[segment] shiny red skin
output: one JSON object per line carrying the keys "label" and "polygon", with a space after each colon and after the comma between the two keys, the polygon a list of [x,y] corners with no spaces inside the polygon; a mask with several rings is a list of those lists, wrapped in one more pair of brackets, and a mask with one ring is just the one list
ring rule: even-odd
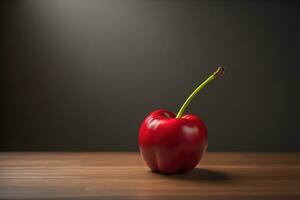
{"label": "shiny red skin", "polygon": [[142,123],[139,132],[139,148],[144,161],[152,171],[167,174],[184,173],[189,171],[196,167],[206,150],[207,146],[207,130],[205,124],[201,119],[194,115],[189,114],[185,115],[181,118],[176,118],[175,114],[167,110],[159,109],[149,114]]}

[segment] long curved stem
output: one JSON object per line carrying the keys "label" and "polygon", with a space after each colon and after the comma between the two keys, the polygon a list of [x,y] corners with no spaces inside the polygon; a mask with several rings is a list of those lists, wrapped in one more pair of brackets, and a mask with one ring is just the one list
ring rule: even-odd
{"label": "long curved stem", "polygon": [[207,84],[213,80],[218,76],[220,76],[224,74],[224,68],[222,67],[218,67],[216,71],[203,82],[196,88],[186,100],[182,106],[177,114],[176,118],[181,118],[185,110],[192,100]]}

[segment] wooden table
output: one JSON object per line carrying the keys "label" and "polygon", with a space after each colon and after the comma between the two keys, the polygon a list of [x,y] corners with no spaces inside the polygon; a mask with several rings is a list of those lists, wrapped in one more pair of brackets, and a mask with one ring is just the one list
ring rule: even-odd
{"label": "wooden table", "polygon": [[0,153],[0,199],[41,199],[45,200],[54,199],[60,200],[65,199],[73,200],[85,199],[89,200],[100,199],[162,199],[166,200],[187,199],[291,199],[300,199],[300,153],[207,153],[197,168],[188,174],[180,175],[162,175],[150,172],[141,159],[138,153]]}

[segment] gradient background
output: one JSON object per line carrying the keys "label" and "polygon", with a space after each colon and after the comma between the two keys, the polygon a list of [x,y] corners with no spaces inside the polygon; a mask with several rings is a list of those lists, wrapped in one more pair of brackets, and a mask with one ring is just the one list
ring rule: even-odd
{"label": "gradient background", "polygon": [[198,115],[206,122],[209,132],[209,151],[300,151],[299,118],[299,105],[300,23],[299,4],[294,2],[274,1],[223,1],[119,0],[106,1],[82,0],[26,0],[22,1],[1,1],[1,118],[0,151],[138,151],[137,141],[139,125],[147,113],[159,108],[165,108],[177,113],[181,105],[194,88],[220,65],[226,67],[227,73],[225,77],[212,83],[195,99],[186,111]]}

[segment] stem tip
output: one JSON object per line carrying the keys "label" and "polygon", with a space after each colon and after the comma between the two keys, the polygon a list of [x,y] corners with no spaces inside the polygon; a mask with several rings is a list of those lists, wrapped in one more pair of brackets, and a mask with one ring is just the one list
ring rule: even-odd
{"label": "stem tip", "polygon": [[217,70],[212,74],[216,77],[219,76],[223,76],[225,74],[225,70],[224,67],[218,67]]}

